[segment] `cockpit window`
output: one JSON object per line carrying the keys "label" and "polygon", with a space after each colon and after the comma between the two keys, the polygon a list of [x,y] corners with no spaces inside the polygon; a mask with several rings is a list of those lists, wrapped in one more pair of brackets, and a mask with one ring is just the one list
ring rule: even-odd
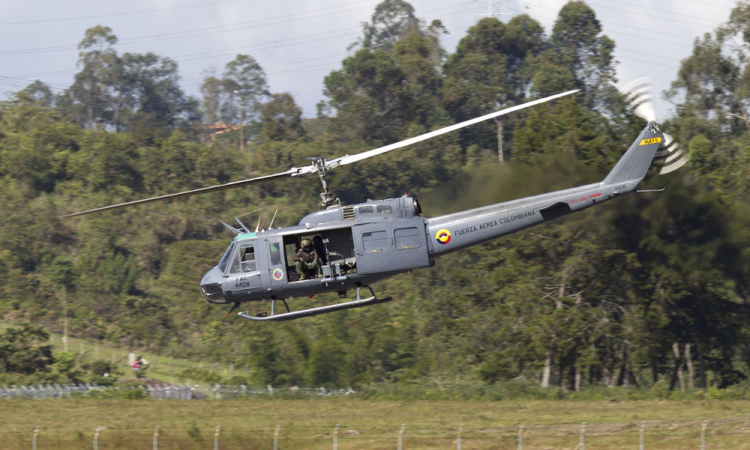
{"label": "cockpit window", "polygon": [[256,272],[256,263],[254,247],[254,242],[242,242],[239,244],[240,248],[235,253],[235,255],[232,259],[232,263],[230,271],[232,273],[239,273]]}
{"label": "cockpit window", "polygon": [[233,241],[232,241],[222,257],[220,261],[218,266],[222,273],[225,271],[229,257],[231,256],[235,246],[235,242]]}
{"label": "cockpit window", "polygon": [[392,206],[390,205],[378,205],[377,208],[377,212],[379,213],[388,214],[392,214]]}

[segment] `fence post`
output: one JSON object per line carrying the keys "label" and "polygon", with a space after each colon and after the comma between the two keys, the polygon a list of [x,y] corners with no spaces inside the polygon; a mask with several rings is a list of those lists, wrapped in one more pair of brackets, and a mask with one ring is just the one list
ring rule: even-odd
{"label": "fence post", "polygon": [[39,426],[36,426],[34,430],[32,444],[32,450],[37,450],[37,438],[39,430]]}
{"label": "fence post", "polygon": [[707,426],[707,421],[704,420],[702,423],[701,436],[701,450],[705,450],[705,433]]}
{"label": "fence post", "polygon": [[219,426],[217,426],[214,438],[214,450],[218,450],[219,446],[219,437],[221,428],[220,424]]}
{"label": "fence post", "polygon": [[461,441],[461,437],[463,426],[463,424],[461,424],[458,431],[457,440],[457,450],[462,450]]}
{"label": "fence post", "polygon": [[523,448],[523,433],[524,425],[525,424],[521,423],[519,428],[518,437],[518,450],[522,450]]}
{"label": "fence post", "polygon": [[403,435],[405,432],[405,424],[402,424],[402,426],[399,432],[398,439],[398,450],[402,450],[403,442]]}
{"label": "fence post", "polygon": [[644,439],[645,425],[645,421],[642,421],[640,429],[640,443],[639,448],[640,450],[644,450]]}
{"label": "fence post", "polygon": [[583,422],[581,427],[580,434],[580,450],[585,450],[585,438],[584,440],[585,434],[585,430],[586,422]]}
{"label": "fence post", "polygon": [[339,428],[339,424],[338,423],[335,427],[333,434],[333,450],[337,450],[338,448],[337,444],[337,440]]}
{"label": "fence post", "polygon": [[95,430],[95,432],[93,442],[93,446],[94,450],[98,450],[98,439],[101,428],[101,426],[97,426],[97,427]]}
{"label": "fence post", "polygon": [[273,444],[273,450],[278,450],[278,439],[280,431],[280,425],[277,425],[275,430]]}
{"label": "fence post", "polygon": [[153,450],[158,450],[158,435],[160,427],[161,426],[156,426],[154,431],[153,438]]}

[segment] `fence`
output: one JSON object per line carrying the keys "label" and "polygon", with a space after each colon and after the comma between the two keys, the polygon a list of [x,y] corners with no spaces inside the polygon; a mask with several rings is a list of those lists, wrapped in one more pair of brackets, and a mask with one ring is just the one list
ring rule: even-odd
{"label": "fence", "polygon": [[[410,437],[405,423],[398,429],[394,428],[390,437],[378,431],[376,436],[368,436],[356,430],[347,430],[337,424],[324,434],[311,437],[285,437],[283,427],[279,424],[272,430],[253,430],[250,434],[256,436],[252,448],[273,450],[306,448],[312,446],[317,449],[329,447],[338,450],[340,444],[345,448],[363,448],[362,444],[378,448],[396,448],[400,450],[408,450],[411,442],[415,448],[455,449],[462,450],[462,446],[489,448],[513,448],[515,443],[511,444],[515,434],[510,428],[499,429],[496,436],[487,436],[485,429],[477,429],[464,433],[463,424],[454,429],[450,439],[447,432],[440,433],[441,437],[428,436],[425,430],[413,430],[415,437]],[[551,446],[547,443],[540,443],[540,439],[545,436],[543,426],[531,427],[520,424],[517,429],[517,450],[534,449],[536,444],[544,448],[573,448],[561,441],[566,437],[557,433],[553,435],[560,439],[558,446]],[[208,448],[212,443],[214,450],[234,448],[245,448],[236,436],[246,434],[248,430],[228,430],[220,425],[215,428],[212,440],[199,439],[189,445]],[[133,444],[133,430],[128,431],[129,437],[116,430],[109,431],[105,426],[97,426],[93,430],[93,448],[103,445],[107,448]],[[156,426],[149,440],[153,450],[172,448],[183,448],[189,441],[166,428]],[[632,428],[638,429],[638,438],[633,433],[627,436],[629,442],[618,444],[616,448],[629,448],[642,450],[664,448],[664,443],[655,441],[649,448],[649,429],[643,421],[639,427],[636,423]],[[602,424],[600,431],[584,422],[577,433],[568,426],[568,438],[576,439],[579,443],[575,450],[586,450],[587,429],[600,438],[608,436],[604,431],[608,425]],[[28,440],[33,450],[43,450],[42,442],[45,432],[53,433],[55,428],[42,425],[28,431]],[[690,447],[706,450],[707,421],[700,423],[700,436],[690,434],[695,441]],[[599,440],[598,445],[589,448],[613,448]],[[55,445],[47,438],[48,447],[60,448],[60,440]],[[315,433],[323,430],[308,430]],[[699,424],[694,424],[696,432]],[[376,433],[375,429],[366,431]]]}
{"label": "fence", "polygon": [[[196,391],[195,387],[182,384],[147,384],[146,386],[120,387],[101,386],[86,383],[84,384],[63,384],[20,386],[13,385],[0,387],[0,399],[19,398],[65,398],[73,396],[84,396],[106,392],[139,389],[144,390],[143,394],[159,400],[171,399],[176,400],[198,400],[208,398],[206,394]],[[214,384],[211,388],[211,396],[216,400],[229,399],[236,399],[260,396],[286,395],[325,396],[342,396],[356,393],[351,388],[344,390],[327,389],[323,387],[316,388],[294,387],[274,387],[269,385],[264,389],[259,389],[243,385],[226,385]]]}

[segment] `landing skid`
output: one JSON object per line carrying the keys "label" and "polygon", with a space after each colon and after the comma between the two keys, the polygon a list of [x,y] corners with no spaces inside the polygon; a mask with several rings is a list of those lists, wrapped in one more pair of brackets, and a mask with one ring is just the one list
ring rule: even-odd
{"label": "landing skid", "polygon": [[384,303],[392,300],[392,297],[387,297],[380,299],[376,297],[371,287],[367,286],[373,296],[363,299],[360,295],[361,287],[357,287],[357,298],[349,302],[341,303],[292,312],[290,312],[285,300],[282,300],[287,308],[288,312],[284,313],[276,314],[274,309],[276,301],[272,299],[271,314],[262,313],[256,316],[250,315],[249,311],[239,312],[237,315],[243,318],[256,321],[284,321],[324,314],[337,311],[362,307],[377,304]]}

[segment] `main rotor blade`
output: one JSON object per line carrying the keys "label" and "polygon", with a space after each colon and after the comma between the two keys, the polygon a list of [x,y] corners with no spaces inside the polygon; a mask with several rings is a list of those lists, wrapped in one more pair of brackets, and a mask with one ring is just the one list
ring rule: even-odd
{"label": "main rotor blade", "polygon": [[326,166],[330,169],[342,165],[346,165],[401,148],[436,137],[465,127],[536,105],[543,103],[578,92],[580,91],[576,89],[529,102],[501,110],[440,129],[415,137],[409,139],[354,155],[347,155],[333,160],[327,161]]}
{"label": "main rotor blade", "polygon": [[158,201],[168,200],[176,198],[219,191],[271,180],[284,177],[290,176],[299,172],[298,168],[293,168],[285,172],[227,183],[226,184],[218,185],[186,191],[138,200],[111,205],[66,215],[60,216],[62,218],[78,216],[93,213],[147,203]]}
{"label": "main rotor blade", "polygon": [[[382,147],[354,155],[348,155],[325,162],[325,168],[331,169],[341,165],[346,165],[433,138],[486,120],[504,115],[578,92],[580,90],[573,90],[525,103],[498,111],[473,119],[456,124],[415,137]],[[294,167],[285,172],[208,187],[116,204],[61,216],[60,218],[73,217],[147,203],[207,193],[229,189],[289,176],[294,176],[319,172],[316,164],[301,167]]]}

